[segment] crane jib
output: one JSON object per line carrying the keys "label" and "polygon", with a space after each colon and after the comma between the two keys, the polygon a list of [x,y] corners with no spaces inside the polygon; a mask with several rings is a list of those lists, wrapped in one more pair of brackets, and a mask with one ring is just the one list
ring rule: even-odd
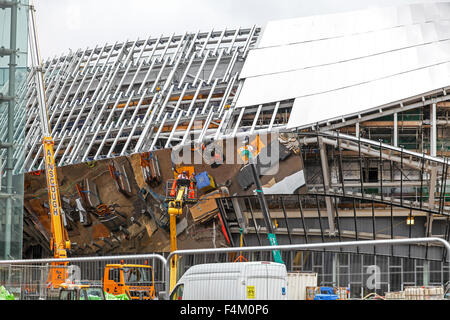
{"label": "crane jib", "polygon": [[46,155],[47,177],[47,182],[49,195],[49,199],[51,199],[50,208],[51,206],[52,213],[55,217],[59,215],[59,203],[58,189],[56,183],[56,176],[55,167],[53,163],[53,154],[51,150],[47,148]]}

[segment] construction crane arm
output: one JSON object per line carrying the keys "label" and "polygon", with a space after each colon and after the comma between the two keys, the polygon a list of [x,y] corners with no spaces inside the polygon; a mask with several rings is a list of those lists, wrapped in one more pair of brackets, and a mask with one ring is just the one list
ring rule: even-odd
{"label": "construction crane arm", "polygon": [[47,102],[45,92],[43,72],[38,43],[36,28],[35,8],[32,4],[30,6],[29,40],[31,52],[31,57],[32,65],[36,87],[39,113],[40,117],[40,121],[43,138],[43,147],[47,187],[50,210],[51,238],[51,245],[53,252],[55,258],[63,258],[67,257],[67,251],[71,247],[67,232],[63,225],[59,187],[54,156],[54,141],[51,135],[51,130],[49,122]]}

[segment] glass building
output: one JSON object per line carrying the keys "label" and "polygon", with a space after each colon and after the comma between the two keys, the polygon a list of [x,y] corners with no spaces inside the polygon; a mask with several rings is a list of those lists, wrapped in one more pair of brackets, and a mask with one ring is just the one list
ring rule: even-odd
{"label": "glass building", "polygon": [[0,259],[16,259],[22,257],[23,219],[23,192],[24,188],[23,165],[25,145],[25,127],[26,105],[23,97],[20,93],[27,89],[26,83],[27,77],[28,25],[28,0],[6,0],[0,2],[0,161],[1,177],[0,200]]}

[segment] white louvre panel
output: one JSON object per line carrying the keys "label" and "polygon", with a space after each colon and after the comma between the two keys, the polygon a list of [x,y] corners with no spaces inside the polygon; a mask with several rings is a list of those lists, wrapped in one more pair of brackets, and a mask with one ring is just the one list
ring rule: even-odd
{"label": "white louvre panel", "polygon": [[[317,67],[277,73],[246,79],[238,101],[238,107],[256,105],[312,95],[316,95],[350,86],[355,86],[368,82],[372,82],[407,72],[429,67],[450,61],[450,40],[423,45],[385,53],[339,63],[330,64]],[[360,105],[364,103],[365,96],[358,94],[352,98],[360,101]],[[377,92],[382,96],[385,92]],[[400,91],[401,88],[392,88]]]}
{"label": "white louvre panel", "polygon": [[[93,49],[79,50],[73,54],[47,60],[44,64],[47,95],[49,99],[50,124],[55,142],[55,158],[58,166],[69,165],[91,160],[108,158],[167,147],[172,147],[184,140],[186,125],[200,121],[223,123],[225,105],[231,105],[235,98],[234,93],[239,87],[237,79],[243,64],[244,55],[254,46],[261,30],[255,27],[230,30],[189,33],[117,43],[111,45],[97,46]],[[40,127],[37,115],[35,92],[25,86],[19,90],[27,107],[22,115],[17,115],[16,122],[23,121],[26,125],[27,155],[25,161],[25,171],[41,170],[43,165]],[[5,132],[7,117],[0,117],[0,141]],[[215,134],[215,127],[203,134]],[[32,76],[27,81],[31,89]],[[4,151],[0,150],[0,158]]]}
{"label": "white louvre panel", "polygon": [[427,68],[424,68],[385,79],[315,95],[295,99],[290,118],[287,127],[289,129],[303,127],[314,124],[325,119],[330,120],[346,115],[356,114],[363,110],[368,110],[410,97],[418,96],[436,89],[446,87],[450,82],[450,62]]}
{"label": "white louvre panel", "polygon": [[257,48],[263,48],[267,47],[339,37],[375,31],[413,24],[418,24],[429,21],[435,21],[450,18],[450,3],[441,3],[432,3],[414,4],[395,7],[377,8],[333,14],[305,17],[274,21],[269,22],[266,27]]}
{"label": "white louvre panel", "polygon": [[308,17],[270,22],[267,26],[257,48],[250,51],[241,74],[244,83],[236,104],[236,108],[257,106],[263,104],[270,104],[291,99],[295,99],[288,125],[289,129],[356,113],[420,95],[424,93],[446,87],[450,84],[450,71],[448,65],[450,61],[450,3],[438,3],[436,4],[419,4],[379,9],[371,9],[338,14]]}
{"label": "white louvre panel", "polygon": [[364,33],[340,38],[336,38],[320,41],[298,43],[290,45],[251,50],[241,73],[241,78],[247,78],[321,66],[390,52],[396,50],[404,49],[450,39],[450,20],[442,20],[438,22],[433,21],[424,23],[388,29],[377,32]]}

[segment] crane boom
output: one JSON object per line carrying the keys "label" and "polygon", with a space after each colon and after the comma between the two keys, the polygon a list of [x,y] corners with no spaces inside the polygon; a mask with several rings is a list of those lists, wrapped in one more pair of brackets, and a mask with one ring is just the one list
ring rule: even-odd
{"label": "crane boom", "polygon": [[[44,83],[44,75],[40,56],[36,28],[35,7],[30,3],[29,43],[30,43],[32,66],[36,87],[39,113],[42,133],[43,135],[43,150],[50,211],[51,239],[51,248],[53,252],[54,258],[67,258],[67,252],[71,247],[71,243],[69,239],[67,231],[64,226],[62,215],[60,193],[54,154],[54,141],[52,137],[51,127],[49,122],[47,102]],[[54,261],[48,274],[47,285],[56,289],[60,287],[68,278],[68,261]],[[136,285],[134,287],[139,292],[149,291],[147,296],[141,295],[141,299],[152,299],[156,296],[154,286]],[[117,288],[124,289],[123,278],[122,276],[122,283],[116,284]],[[133,265],[133,267],[142,268],[150,268],[146,265]],[[105,268],[105,272],[110,271],[108,264]],[[121,265],[122,269],[129,265]],[[103,281],[104,287],[106,283]]]}
{"label": "crane boom", "polygon": [[[51,248],[55,258],[67,258],[67,251],[71,246],[67,231],[64,226],[61,211],[61,204],[59,187],[54,156],[54,141],[51,134],[51,130],[49,122],[47,103],[45,92],[43,72],[38,43],[36,28],[35,10],[33,5],[30,5],[30,14],[29,35],[32,66],[36,87],[39,113],[42,133],[43,135],[43,150],[45,166],[46,179],[50,211],[51,239]],[[60,268],[55,268],[50,271],[49,278],[53,285],[57,284],[65,280],[65,271]],[[68,263],[58,263],[57,266],[66,266]]]}

